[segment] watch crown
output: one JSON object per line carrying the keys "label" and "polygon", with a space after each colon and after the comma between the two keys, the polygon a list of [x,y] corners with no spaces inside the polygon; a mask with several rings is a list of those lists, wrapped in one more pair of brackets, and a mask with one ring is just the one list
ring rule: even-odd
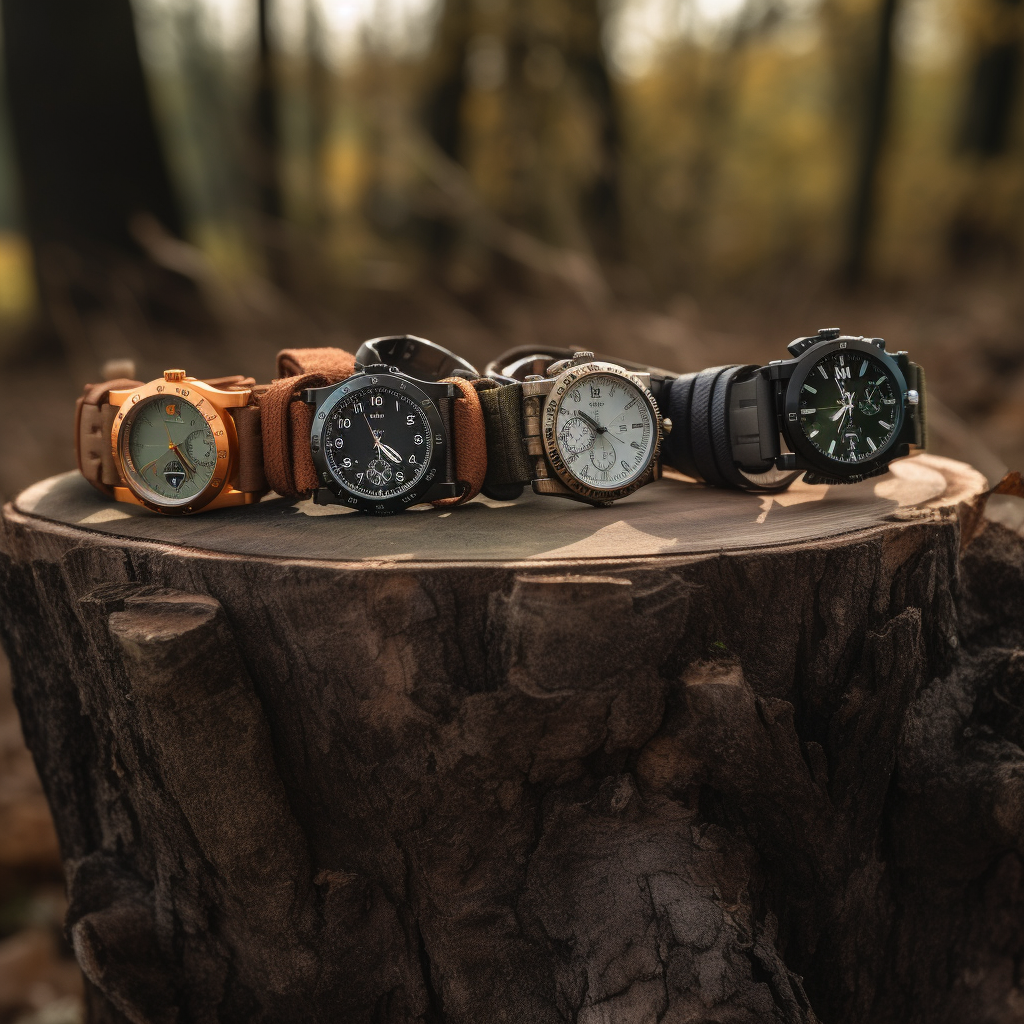
{"label": "watch crown", "polygon": [[662,433],[666,435],[670,434],[673,428],[673,424],[671,419],[667,417],[663,417],[662,422]]}
{"label": "watch crown", "polygon": [[542,381],[546,379],[543,375],[539,374],[529,374],[524,377],[524,382],[533,382]]}
{"label": "watch crown", "polygon": [[581,361],[590,360],[595,357],[595,353],[591,351],[578,351],[573,353],[572,360],[575,361]]}
{"label": "watch crown", "polygon": [[180,382],[186,379],[186,372],[181,369],[169,369],[164,371],[163,376],[165,381],[170,382]]}
{"label": "watch crown", "polygon": [[907,395],[907,405],[918,405],[920,400],[919,392],[915,390],[908,390]]}
{"label": "watch crown", "polygon": [[818,337],[824,340],[832,340],[838,338],[842,331],[837,327],[828,327],[824,328],[818,329]]}

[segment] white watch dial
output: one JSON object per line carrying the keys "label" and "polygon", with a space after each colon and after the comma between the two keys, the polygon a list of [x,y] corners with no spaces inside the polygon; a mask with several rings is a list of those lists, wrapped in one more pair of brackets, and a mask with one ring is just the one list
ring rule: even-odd
{"label": "white watch dial", "polygon": [[647,468],[655,445],[657,427],[645,396],[639,387],[627,379],[612,374],[594,373],[582,378],[562,396],[556,412],[555,427],[558,448],[569,472],[577,479],[592,488],[614,490],[632,483]]}

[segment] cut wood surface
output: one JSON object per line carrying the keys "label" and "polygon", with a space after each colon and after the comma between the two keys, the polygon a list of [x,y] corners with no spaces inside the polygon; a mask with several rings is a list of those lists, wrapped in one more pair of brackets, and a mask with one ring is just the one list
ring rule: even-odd
{"label": "cut wood surface", "polygon": [[526,493],[517,502],[495,502],[480,496],[459,510],[440,511],[427,505],[390,518],[369,517],[335,505],[322,506],[272,497],[261,504],[172,519],[132,505],[112,503],[89,486],[77,472],[45,480],[24,492],[14,502],[17,511],[104,534],[236,554],[334,560],[493,561],[632,557],[774,546],[852,533],[910,515],[959,505],[986,489],[985,479],[969,466],[946,459],[923,455],[896,463],[888,475],[844,488],[794,484],[787,493],[768,496],[739,493],[697,485],[682,477],[662,480],[607,508],[593,508],[574,502]]}
{"label": "cut wood surface", "polygon": [[980,515],[985,479],[963,464],[922,456],[856,488],[807,488],[764,499],[665,480],[606,510],[538,498],[377,520],[279,501],[174,521],[102,502],[73,474],[39,484],[4,509],[0,550],[1,620],[25,734],[54,812],[69,888],[68,935],[87,978],[91,1022],[379,1022],[383,1024],[646,1024],[652,1022],[959,1024],[1024,1021],[1024,956],[1024,540]]}

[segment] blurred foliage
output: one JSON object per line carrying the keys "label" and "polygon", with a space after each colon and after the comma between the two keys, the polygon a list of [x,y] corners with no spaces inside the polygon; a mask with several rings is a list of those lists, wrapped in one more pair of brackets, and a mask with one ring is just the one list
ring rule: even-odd
{"label": "blurred foliage", "polygon": [[[624,299],[660,304],[673,296],[793,284],[814,289],[835,281],[850,239],[853,197],[883,0],[703,0],[615,0],[425,0],[401,21],[383,0],[366,0],[343,36],[331,0],[281,0],[269,6],[279,144],[276,160],[286,215],[268,231],[290,255],[292,291],[322,293],[338,287],[395,289],[427,279],[461,295],[514,279],[524,260],[494,219],[561,253],[576,253]],[[911,284],[957,274],[1013,272],[1018,266],[1024,201],[1019,64],[1024,7],[1018,0],[899,0],[893,32],[894,66],[868,242],[867,272],[874,282]],[[254,175],[253,112],[256,8],[212,0],[135,0],[143,56],[167,155],[187,215],[188,234],[220,277],[232,282],[268,272],[268,233]],[[0,241],[0,317],[18,316],[34,298],[23,245],[7,234]],[[0,163],[0,211],[12,207],[10,159]],[[659,38],[623,57],[638,23]],[[525,260],[530,273],[542,269],[539,257]]]}

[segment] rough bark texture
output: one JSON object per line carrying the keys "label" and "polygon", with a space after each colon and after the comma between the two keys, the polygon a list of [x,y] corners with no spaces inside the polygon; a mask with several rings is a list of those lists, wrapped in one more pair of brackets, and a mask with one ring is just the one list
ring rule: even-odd
{"label": "rough bark texture", "polygon": [[12,660],[24,729],[55,813],[71,893],[67,929],[89,982],[92,1022],[361,1022],[638,1024],[642,1022],[996,1022],[1024,1020],[1019,964],[1024,956],[1024,539],[1001,526],[985,524],[962,554],[956,510],[921,511],[855,534],[773,549],[558,565],[351,563],[238,557],[98,534],[6,508],[1,560],[4,642]]}

